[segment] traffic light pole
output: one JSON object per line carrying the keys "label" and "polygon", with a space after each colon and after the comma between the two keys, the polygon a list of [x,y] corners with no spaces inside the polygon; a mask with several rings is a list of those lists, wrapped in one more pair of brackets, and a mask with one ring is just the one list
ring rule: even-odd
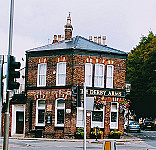
{"label": "traffic light pole", "polygon": [[10,57],[12,53],[12,45],[13,29],[13,23],[14,7],[14,0],[11,0],[10,13],[10,20],[9,35],[9,46],[8,50],[7,65],[7,73],[6,88],[6,92],[7,90],[6,97],[6,106],[5,115],[4,130],[4,137],[3,146],[3,150],[8,150],[9,140],[9,107],[10,109],[9,104],[10,106],[9,101],[9,95],[10,93],[8,89],[8,84],[9,80],[8,82],[9,71]]}

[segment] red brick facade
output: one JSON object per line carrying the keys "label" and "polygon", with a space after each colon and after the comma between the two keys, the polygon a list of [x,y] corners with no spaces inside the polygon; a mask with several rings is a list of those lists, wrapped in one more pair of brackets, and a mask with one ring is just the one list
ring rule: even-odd
{"label": "red brick facade", "polygon": [[[83,86],[85,75],[85,63],[90,61],[93,65],[97,63],[102,63],[107,66],[109,64],[114,65],[113,80],[113,85],[114,85],[113,89],[117,89],[121,90],[125,89],[125,75],[126,69],[125,62],[126,60],[121,58],[115,57],[117,58],[95,56],[89,55],[75,54],[57,55],[45,56],[47,55],[41,56],[42,52],[39,57],[35,56],[27,57],[27,72],[26,76],[27,76],[26,84],[27,90],[26,116],[25,130],[26,136],[31,137],[35,137],[36,123],[36,99],[45,97],[44,98],[46,101],[46,105],[45,114],[52,114],[52,125],[46,125],[41,129],[43,129],[42,134],[43,137],[56,138],[65,138],[74,137],[74,133],[76,132],[76,121],[77,111],[76,109],[72,109],[71,105],[71,101],[75,101],[76,99],[72,97],[72,91],[71,86]],[[104,129],[102,129],[104,136],[108,136],[110,132],[110,122],[111,102],[115,101],[118,102],[124,101],[124,96],[123,98],[114,96],[115,97],[103,97],[106,102],[104,116]],[[65,101],[65,114],[64,127],[55,127],[55,100],[58,98],[63,98]],[[67,63],[66,74],[66,86],[57,88],[56,83],[56,75],[57,65],[57,61],[64,61]],[[47,65],[46,88],[41,88],[37,87],[37,66],[40,61],[42,62],[46,61]],[[123,114],[119,110],[118,123],[118,129],[123,132],[124,128],[124,118]],[[91,132],[91,115],[87,117],[87,137],[89,137]],[[94,96],[94,99],[97,100],[101,98],[101,96]],[[70,113],[66,112],[67,109],[71,109]],[[91,110],[86,112],[91,114]],[[106,85],[106,81],[104,81],[104,85]],[[106,79],[106,73],[104,78]],[[106,71],[106,66],[105,68],[105,73]],[[83,99],[83,96],[80,97]],[[94,79],[94,74],[93,77]]]}

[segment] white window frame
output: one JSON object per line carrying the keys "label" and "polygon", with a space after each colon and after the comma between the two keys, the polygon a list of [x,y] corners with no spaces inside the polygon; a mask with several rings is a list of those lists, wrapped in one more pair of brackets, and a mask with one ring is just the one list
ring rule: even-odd
{"label": "white window frame", "polygon": [[63,108],[64,112],[64,121],[65,122],[65,102],[63,103],[64,105],[63,107],[58,107],[58,105],[57,105],[59,100],[65,100],[61,98],[57,99],[56,98],[55,105],[55,127],[64,127],[64,124],[65,123],[61,124],[58,124],[57,121],[57,112],[58,110],[62,110]]}
{"label": "white window frame", "polygon": [[[58,62],[57,65],[57,71],[56,82],[56,86],[65,86],[66,84],[66,62]],[[65,83],[60,83],[62,84],[59,83],[60,77],[60,75],[64,76],[65,80]],[[64,65],[63,69],[64,67],[64,71],[62,70],[61,74],[60,72],[59,74],[59,65]]]}
{"label": "white window frame", "polygon": [[[118,119],[119,113],[119,103],[118,102],[111,102],[111,107],[110,120],[110,129],[118,129],[118,123],[119,117]],[[117,121],[115,122],[111,122],[111,115],[112,117],[111,113],[114,112],[118,113],[117,114]],[[115,103],[117,105],[117,109],[115,110],[112,109],[112,104]]]}
{"label": "white window frame", "polygon": [[[114,66],[112,65],[107,65],[107,70],[106,83],[106,88],[113,88],[113,78]],[[112,71],[111,74],[107,71],[109,70],[108,67],[111,67]],[[112,83],[109,83],[110,82]]]}
{"label": "white window frame", "polygon": [[[77,107],[77,116],[76,127],[84,127],[84,111],[83,107]],[[80,118],[80,113],[82,113],[82,118]],[[81,120],[80,121],[80,119],[81,119]]]}
{"label": "white window frame", "polygon": [[[38,100],[36,100],[36,126],[45,126],[45,115],[44,115],[44,123],[38,123],[38,112],[39,110],[45,110],[45,106],[44,107],[40,107],[38,106],[39,101],[45,101],[45,99],[38,99]],[[46,104],[45,104],[46,105]],[[44,113],[45,114],[45,113]]]}
{"label": "white window frame", "polygon": [[[99,63],[98,64],[95,64],[95,76],[94,76],[94,87],[101,87],[101,88],[104,88],[104,69],[105,69],[105,65],[104,64],[99,64]],[[97,67],[102,66],[103,67],[103,70],[101,75],[99,75],[98,68]],[[99,80],[99,78],[101,78],[102,77],[102,80],[103,82],[102,82],[102,85],[99,84],[99,81],[96,82],[96,78],[97,78],[97,80]],[[97,83],[97,84],[96,84]]]}
{"label": "white window frame", "polygon": [[[85,80],[86,86],[91,87],[92,87],[92,69],[93,71],[92,67],[93,69],[92,65],[93,67],[92,63],[86,63],[85,66]],[[90,75],[87,67],[88,65],[90,68],[90,73],[91,73]],[[89,77],[90,79],[89,83],[87,83],[87,80]]]}
{"label": "white window frame", "polygon": [[[37,87],[41,87],[46,86],[46,77],[47,67],[47,63],[39,63],[38,66],[37,81]],[[43,74],[40,74],[40,70],[38,70],[42,67],[40,66],[44,66],[45,67],[44,70]],[[42,79],[44,80],[43,84],[40,83],[41,77],[44,77]]]}
{"label": "white window frame", "polygon": [[96,112],[100,111],[103,112],[103,121],[102,122],[98,121],[93,121],[92,119],[93,119],[92,115],[94,115],[92,113],[94,112],[91,112],[91,124],[91,128],[97,127],[98,126],[100,128],[104,128],[104,123],[105,115],[104,111],[105,113],[105,105],[103,108],[99,110],[95,108],[94,107],[94,111],[98,111]]}

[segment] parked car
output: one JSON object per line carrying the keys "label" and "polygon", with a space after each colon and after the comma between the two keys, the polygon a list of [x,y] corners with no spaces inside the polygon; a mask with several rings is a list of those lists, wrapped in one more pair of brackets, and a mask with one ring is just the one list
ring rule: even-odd
{"label": "parked car", "polygon": [[141,131],[140,124],[136,121],[132,121],[128,124],[130,125],[127,127],[127,131],[129,128],[130,133],[132,131],[140,132]]}
{"label": "parked car", "polygon": [[144,121],[143,128],[145,130],[154,130],[155,129],[155,125],[153,120],[148,119]]}

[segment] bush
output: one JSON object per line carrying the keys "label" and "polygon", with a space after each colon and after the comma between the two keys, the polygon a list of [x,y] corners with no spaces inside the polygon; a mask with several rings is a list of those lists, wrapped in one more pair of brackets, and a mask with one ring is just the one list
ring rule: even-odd
{"label": "bush", "polygon": [[75,138],[82,139],[84,136],[84,128],[80,127],[78,128],[77,129],[75,134]]}
{"label": "bush", "polygon": [[122,134],[122,132],[121,132],[116,129],[114,129],[114,130],[110,132],[110,137],[112,138],[119,139]]}

